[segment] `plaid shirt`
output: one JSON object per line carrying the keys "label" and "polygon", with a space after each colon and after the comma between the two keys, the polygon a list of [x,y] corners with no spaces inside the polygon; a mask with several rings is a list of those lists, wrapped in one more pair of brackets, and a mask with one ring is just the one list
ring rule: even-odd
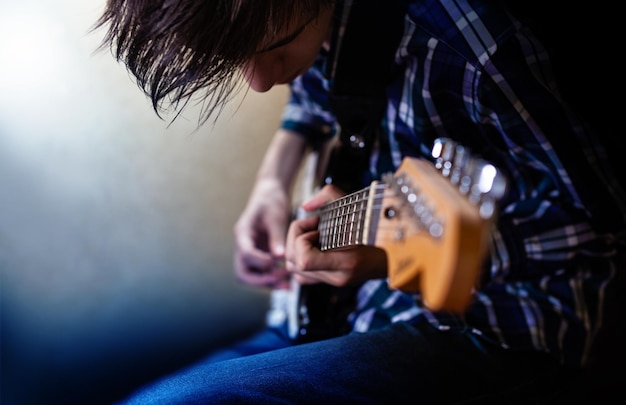
{"label": "plaid shirt", "polygon": [[[544,50],[528,29],[502,10],[495,2],[464,0],[453,1],[411,1],[404,20],[405,32],[394,58],[398,73],[387,88],[388,100],[383,125],[388,139],[371,156],[372,177],[397,168],[405,155],[429,159],[433,140],[439,137],[452,138],[494,164],[508,177],[510,186],[499,207],[496,229],[491,234],[489,254],[484,264],[480,284],[467,311],[460,315],[431,311],[424,306],[420,296],[390,289],[385,279],[367,281],[358,292],[358,308],[351,317],[355,331],[365,331],[395,322],[427,322],[442,330],[460,329],[472,331],[478,336],[506,348],[549,352],[564,364],[584,364],[592,338],[601,325],[601,314],[608,287],[616,275],[615,259],[618,247],[618,234],[624,229],[626,205],[623,191],[605,166],[606,157],[581,121],[561,99]],[[334,136],[337,126],[327,102],[328,79],[323,72],[327,55],[321,54],[316,64],[291,84],[291,98],[283,114],[283,127],[297,131],[314,142]]]}

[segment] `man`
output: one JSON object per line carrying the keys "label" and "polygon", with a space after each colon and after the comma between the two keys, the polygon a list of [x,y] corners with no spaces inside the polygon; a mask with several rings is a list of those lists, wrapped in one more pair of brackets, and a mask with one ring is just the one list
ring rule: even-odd
{"label": "man", "polygon": [[[138,391],[126,403],[535,403],[562,398],[566,379],[586,365],[617,278],[626,208],[623,189],[613,176],[593,129],[562,99],[543,48],[527,27],[508,13],[498,1],[393,1],[175,0],[168,1],[110,0],[99,24],[109,26],[105,44],[111,45],[159,110],[168,98],[177,103],[199,92],[205,95],[207,118],[220,109],[241,78],[255,91],[263,92],[278,84],[289,83],[292,92],[281,125],[267,151],[246,207],[235,227],[235,274],[241,282],[262,287],[285,288],[294,280],[301,287],[331,285],[344,292],[358,286],[354,305],[346,317],[350,331],[335,328],[334,335],[302,343],[284,324],[272,325],[251,339],[233,346]],[[430,305],[420,290],[390,286],[389,258],[384,250],[375,246],[321,250],[317,215],[290,222],[289,190],[307,147],[323,145],[339,131],[349,176],[357,188],[398,169],[404,158],[432,161],[431,150],[443,136],[489,162],[508,180],[507,192],[496,201],[495,226],[489,230],[486,255],[481,258],[480,275],[467,303],[452,309]],[[334,170],[332,183],[302,206],[311,213],[349,191],[344,170]],[[356,137],[357,153],[346,146],[350,118],[357,116],[365,130]],[[369,94],[369,84],[357,80],[368,77],[384,86]],[[427,259],[437,263],[449,257],[443,255]]]}

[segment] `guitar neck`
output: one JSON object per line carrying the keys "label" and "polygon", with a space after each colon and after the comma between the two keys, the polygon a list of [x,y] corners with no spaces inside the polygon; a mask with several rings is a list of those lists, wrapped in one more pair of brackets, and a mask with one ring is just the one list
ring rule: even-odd
{"label": "guitar neck", "polygon": [[374,182],[368,187],[328,203],[320,209],[318,229],[320,249],[325,250],[351,247],[359,245],[376,246],[386,251],[388,272],[389,287],[408,292],[420,291],[427,306],[434,310],[463,311],[469,303],[481,269],[487,249],[487,238],[490,226],[495,219],[496,203],[505,194],[507,183],[506,178],[493,165],[471,154],[468,149],[447,138],[435,140],[432,153],[434,164],[424,159],[405,157],[396,172],[385,174],[382,182]]}
{"label": "guitar neck", "polygon": [[320,221],[318,226],[320,247],[321,251],[332,249],[362,245],[373,245],[375,241],[385,188],[386,184],[376,181],[362,190],[352,193],[324,205],[319,212]]}

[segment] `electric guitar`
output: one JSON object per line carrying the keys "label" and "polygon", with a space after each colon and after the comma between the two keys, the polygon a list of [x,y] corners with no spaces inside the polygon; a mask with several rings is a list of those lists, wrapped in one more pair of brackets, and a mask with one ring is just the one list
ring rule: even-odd
{"label": "electric guitar", "polygon": [[[363,189],[328,203],[319,210],[319,247],[322,251],[364,245],[377,246],[386,251],[388,263],[388,280],[390,287],[407,292],[420,292],[426,306],[435,311],[443,310],[461,312],[467,307],[477,282],[486,250],[489,229],[495,218],[496,204],[505,192],[507,184],[504,177],[493,165],[471,154],[466,148],[447,138],[440,138],[435,141],[432,152],[435,163],[415,158],[405,158],[396,172],[387,175]],[[311,307],[302,297],[303,287],[293,286],[299,297],[294,299],[297,303],[290,316],[292,337],[309,333],[307,328],[312,325]]]}

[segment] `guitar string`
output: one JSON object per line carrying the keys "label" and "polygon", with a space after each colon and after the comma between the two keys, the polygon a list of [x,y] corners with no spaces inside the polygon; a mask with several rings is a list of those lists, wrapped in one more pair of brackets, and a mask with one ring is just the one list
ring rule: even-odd
{"label": "guitar string", "polygon": [[377,212],[382,208],[382,204],[376,202],[373,206],[368,206],[370,199],[379,200],[384,197],[386,192],[392,193],[385,184],[378,183],[374,185],[342,197],[337,200],[331,202],[320,208],[319,212],[320,220],[320,243],[323,249],[348,246],[353,245],[365,245],[360,240],[363,235],[365,221],[366,217],[361,214],[370,210]]}

